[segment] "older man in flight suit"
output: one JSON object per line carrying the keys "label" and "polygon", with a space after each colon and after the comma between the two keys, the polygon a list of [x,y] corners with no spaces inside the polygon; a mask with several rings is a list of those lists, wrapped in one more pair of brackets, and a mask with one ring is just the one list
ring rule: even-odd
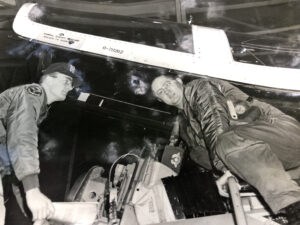
{"label": "older man in flight suit", "polygon": [[[40,192],[38,175],[40,171],[39,162],[39,155],[37,146],[38,140],[38,125],[47,117],[48,105],[56,101],[61,101],[65,100],[67,93],[75,87],[79,86],[81,81],[75,74],[75,67],[66,63],[54,63],[44,70],[43,75],[40,80],[40,84],[31,84],[18,86],[8,89],[0,94],[0,178],[13,172],[22,183],[25,191],[27,204],[33,215],[33,221],[39,221],[48,217],[54,213],[54,209],[52,203],[45,195]],[[5,209],[3,202],[3,190],[1,182],[0,184],[0,225],[4,225]]]}
{"label": "older man in flight suit", "polygon": [[[182,110],[190,142],[201,150],[207,149],[212,166],[224,172],[228,169],[235,174],[249,183],[259,191],[274,213],[285,210],[290,225],[300,225],[300,187],[294,182],[286,171],[300,166],[300,125],[298,121],[270,105],[252,98],[227,82],[215,79],[204,78],[192,81],[185,86],[171,77],[159,76],[152,83],[152,90],[157,98],[168,104],[176,107]],[[257,110],[252,120],[242,120],[248,112],[247,108],[240,110],[241,103]],[[237,117],[234,111],[244,114]],[[200,151],[199,155],[206,153]],[[204,159],[209,157],[201,157]]]}

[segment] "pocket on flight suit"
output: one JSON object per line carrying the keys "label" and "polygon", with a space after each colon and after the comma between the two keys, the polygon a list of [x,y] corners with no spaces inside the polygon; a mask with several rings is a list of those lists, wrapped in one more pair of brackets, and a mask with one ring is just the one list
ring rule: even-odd
{"label": "pocket on flight suit", "polygon": [[216,151],[217,155],[223,160],[225,160],[228,156],[238,152],[247,151],[251,146],[258,145],[266,145],[263,141],[253,138],[244,137],[235,130],[230,130],[220,135],[217,140]]}

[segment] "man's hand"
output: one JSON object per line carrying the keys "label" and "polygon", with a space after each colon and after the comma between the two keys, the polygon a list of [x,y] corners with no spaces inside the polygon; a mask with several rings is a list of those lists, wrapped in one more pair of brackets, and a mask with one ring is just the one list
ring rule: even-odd
{"label": "man's hand", "polygon": [[[219,194],[224,197],[229,197],[227,181],[229,177],[233,177],[235,176],[231,174],[229,170],[227,170],[223,175],[223,176],[219,178],[216,182],[216,183],[218,190]],[[240,185],[239,188],[240,190]]]}
{"label": "man's hand", "polygon": [[29,190],[26,192],[26,198],[27,204],[32,213],[33,217],[33,221],[46,219],[50,217],[54,214],[54,208],[52,202],[43,194],[42,194],[38,188],[34,188]]}
{"label": "man's hand", "polygon": [[172,136],[174,135],[171,136],[169,142],[170,140],[169,145],[171,146],[175,146],[178,141],[178,136]]}

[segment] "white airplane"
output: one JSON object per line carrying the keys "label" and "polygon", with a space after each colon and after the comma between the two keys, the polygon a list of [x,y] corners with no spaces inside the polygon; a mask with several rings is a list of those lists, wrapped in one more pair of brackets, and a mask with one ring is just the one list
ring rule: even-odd
{"label": "white airplane", "polygon": [[[153,21],[143,28],[154,28],[146,34],[153,40],[158,36],[163,36],[157,32],[167,33],[176,30],[179,34],[172,37],[171,43],[144,42],[137,37],[127,39],[116,37],[111,34],[107,36],[104,32],[99,31],[97,25],[101,21],[92,15],[87,18],[82,17],[82,24],[74,25],[75,21],[64,21],[60,23],[51,19],[51,15],[63,17],[63,11],[59,12],[41,5],[32,3],[27,3],[22,6],[16,16],[13,25],[14,31],[20,36],[26,39],[59,48],[91,55],[118,59],[159,68],[169,69],[184,73],[194,77],[200,77],[207,76],[250,85],[254,87],[294,94],[300,91],[300,70],[296,69],[257,65],[235,61],[226,34],[223,30],[203,27],[194,25],[179,25],[165,23],[161,21]],[[222,224],[234,225],[238,220],[238,225],[278,224],[266,218],[269,214],[257,200],[256,196],[252,194],[245,196],[249,205],[242,205],[239,198],[233,201],[239,212],[235,212],[236,218],[234,219],[231,213],[212,216],[207,216],[191,219],[167,221],[161,224],[171,225],[182,224]],[[153,167],[157,164],[152,161],[141,161],[140,166],[147,165],[144,171],[139,167],[134,179],[136,186],[123,191],[122,196],[128,196],[126,192],[131,193],[132,198],[124,202],[123,217],[115,221],[115,224],[128,225],[139,225],[139,220],[134,212],[135,208],[133,202],[133,196],[138,195],[135,187],[145,186],[145,178],[139,174]],[[89,219],[95,219],[99,205],[92,205],[93,213],[87,215]],[[110,224],[109,218],[102,218],[102,220],[93,224]],[[241,213],[240,207],[246,208],[246,219]],[[139,22],[130,21],[129,26],[139,26]],[[152,179],[157,180],[161,178],[157,174],[151,175]],[[59,212],[63,211],[64,206],[58,204]],[[168,175],[168,169],[158,167]],[[158,207],[164,201],[152,203]],[[57,215],[58,218],[68,218],[64,215]],[[89,97],[81,95],[81,100]],[[239,194],[234,189],[232,195]],[[168,25],[175,29],[167,30]],[[69,26],[70,22],[73,22],[73,26]],[[132,177],[132,173],[127,176]],[[140,208],[140,212],[144,211]]]}
{"label": "white airplane", "polygon": [[[179,40],[175,40],[182,50],[170,49],[164,45],[160,47],[152,46],[145,44],[135,43],[130,40],[126,41],[106,37],[93,31],[86,33],[80,28],[74,29],[58,23],[51,24],[44,7],[33,3],[28,3],[23,5],[17,14],[14,21],[13,26],[14,31],[20,36],[25,38],[61,48],[97,55],[106,56],[138,63],[190,73],[193,76],[206,76],[213,77],[235,82],[259,86],[285,90],[300,91],[300,69],[295,69],[257,65],[241,62],[237,62],[233,58],[230,46],[224,30],[203,27],[194,25],[181,25],[181,28],[189,29],[192,31],[186,34]],[[163,22],[159,21],[153,21],[152,26],[164,26]],[[155,38],[163,29],[147,34]],[[96,23],[101,21],[93,18],[86,22]],[[84,24],[79,24],[79,27],[84,27]],[[132,23],[128,25],[135,25]]]}

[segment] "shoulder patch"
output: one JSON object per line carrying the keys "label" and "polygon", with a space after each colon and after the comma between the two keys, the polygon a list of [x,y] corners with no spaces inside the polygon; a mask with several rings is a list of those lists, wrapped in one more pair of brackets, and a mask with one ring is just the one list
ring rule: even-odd
{"label": "shoulder patch", "polygon": [[32,95],[37,96],[41,96],[42,94],[42,88],[38,86],[34,85],[30,85],[32,86],[28,86],[26,89],[27,92]]}

